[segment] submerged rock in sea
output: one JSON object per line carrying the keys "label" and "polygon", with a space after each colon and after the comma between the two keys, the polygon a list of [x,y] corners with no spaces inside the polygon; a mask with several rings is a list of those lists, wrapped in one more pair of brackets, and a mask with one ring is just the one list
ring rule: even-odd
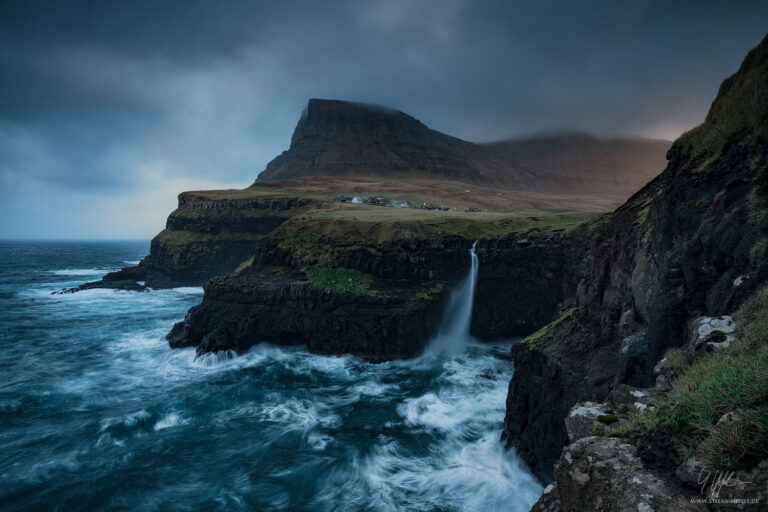
{"label": "submerged rock in sea", "polygon": [[127,267],[121,270],[106,274],[101,280],[82,284],[77,287],[63,289],[59,291],[52,292],[52,294],[62,294],[75,293],[83,290],[94,289],[110,289],[134,291],[147,291],[147,286],[142,283],[146,277],[146,268],[140,265],[139,266]]}

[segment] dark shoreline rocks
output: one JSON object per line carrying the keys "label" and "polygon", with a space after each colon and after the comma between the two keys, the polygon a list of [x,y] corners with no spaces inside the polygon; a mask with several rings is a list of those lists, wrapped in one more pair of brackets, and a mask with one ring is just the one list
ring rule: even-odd
{"label": "dark shoreline rocks", "polygon": [[85,283],[77,287],[63,289],[59,291],[52,292],[52,294],[58,294],[75,293],[83,290],[94,289],[109,289],[133,291],[147,291],[148,287],[140,282],[146,281],[146,268],[140,265],[123,268],[118,271],[107,273],[101,280],[93,282]]}
{"label": "dark shoreline rocks", "polygon": [[444,291],[440,289],[414,300],[408,289],[401,292],[391,292],[386,296],[362,296],[349,293],[333,293],[326,290],[312,288],[302,275],[271,275],[252,270],[237,275],[214,279],[205,285],[206,297],[201,304],[191,309],[183,322],[177,323],[167,337],[171,347],[196,346],[199,353],[233,350],[241,354],[257,343],[305,344],[311,352],[322,354],[352,354],[373,362],[414,357],[420,354],[434,331],[443,308]]}

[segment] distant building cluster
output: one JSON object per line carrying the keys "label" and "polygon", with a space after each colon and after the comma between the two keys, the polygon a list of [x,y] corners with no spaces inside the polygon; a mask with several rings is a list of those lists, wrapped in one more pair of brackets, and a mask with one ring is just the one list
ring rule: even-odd
{"label": "distant building cluster", "polygon": [[[404,208],[411,208],[451,212],[455,211],[453,208],[445,207],[432,203],[422,203],[422,205],[413,205],[408,201],[403,201],[393,200],[380,196],[370,196],[364,199],[358,196],[346,195],[335,195],[334,200],[340,202],[345,202],[355,204],[365,204],[373,206]],[[474,207],[463,210],[466,212],[480,212],[480,209]]]}

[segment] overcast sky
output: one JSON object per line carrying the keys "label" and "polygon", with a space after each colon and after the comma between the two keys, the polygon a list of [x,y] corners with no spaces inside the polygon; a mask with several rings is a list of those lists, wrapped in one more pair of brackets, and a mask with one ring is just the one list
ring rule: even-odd
{"label": "overcast sky", "polygon": [[603,135],[629,134],[671,139],[702,121],[721,81],[736,70],[746,52],[760,41],[768,29],[768,1],[554,1],[408,0],[280,2],[236,1],[1,1],[0,10],[0,238],[149,238],[163,228],[181,190],[248,186],[272,158],[288,147],[292,130],[310,96],[371,102],[404,110],[434,128],[476,142],[565,130],[581,130]]}

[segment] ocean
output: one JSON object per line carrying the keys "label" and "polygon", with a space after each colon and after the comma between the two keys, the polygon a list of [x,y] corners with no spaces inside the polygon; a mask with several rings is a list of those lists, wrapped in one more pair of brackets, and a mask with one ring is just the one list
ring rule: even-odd
{"label": "ocean", "polygon": [[332,357],[313,355],[303,348],[259,345],[241,356],[195,356],[194,349],[171,350],[163,337],[203,296],[202,288],[192,287],[144,292],[93,290],[54,296],[51,292],[101,278],[104,273],[136,262],[149,251],[149,242],[5,242],[0,244],[0,510],[153,510],[432,511],[527,511],[543,490],[513,450],[505,451],[499,441],[508,383],[514,369],[507,356],[511,342],[484,344],[472,342],[450,355],[427,355],[413,360],[371,364],[351,356]]}

